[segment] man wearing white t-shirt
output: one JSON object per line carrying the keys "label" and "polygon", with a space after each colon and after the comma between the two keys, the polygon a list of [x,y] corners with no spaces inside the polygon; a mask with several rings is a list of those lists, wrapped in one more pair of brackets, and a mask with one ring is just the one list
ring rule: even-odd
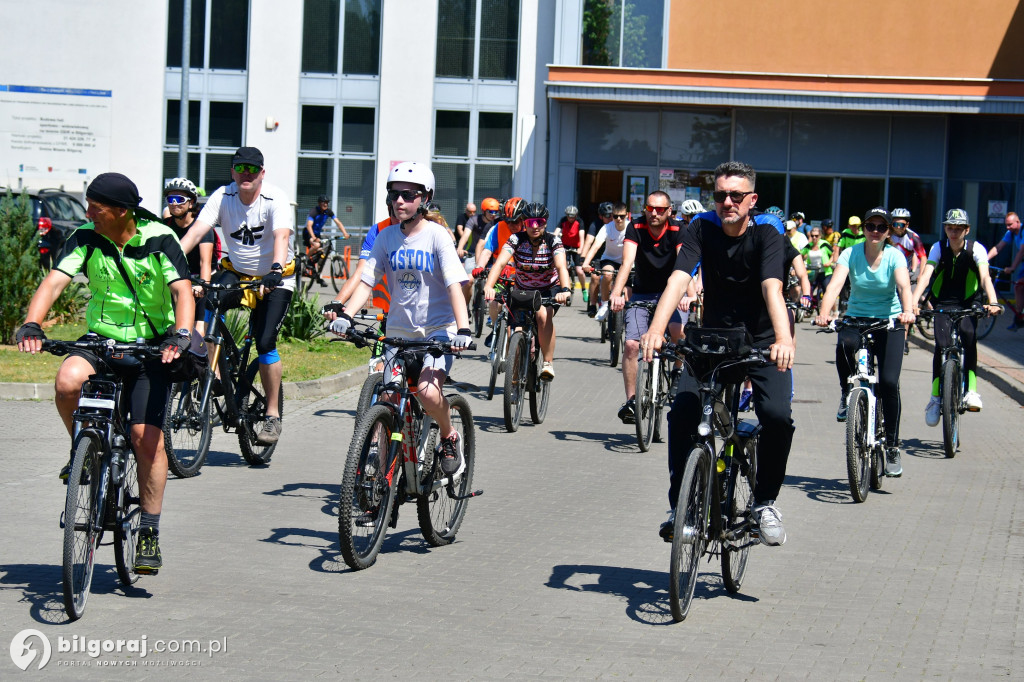
{"label": "man wearing white t-shirt", "polygon": [[617,202],[612,205],[612,220],[601,228],[589,246],[581,267],[586,272],[590,268],[590,264],[603,244],[604,250],[600,262],[602,277],[600,282],[602,303],[596,314],[596,318],[599,322],[607,316],[611,286],[616,271],[622,263],[623,247],[629,216],[626,205],[621,202]]}
{"label": "man wearing white t-shirt", "polygon": [[[293,255],[294,212],[288,199],[280,189],[264,182],[264,157],[258,148],[241,146],[232,157],[232,183],[215,191],[182,241],[182,249],[188,253],[214,224],[221,225],[224,237],[223,244],[227,257],[227,266],[213,278],[214,283],[232,285],[243,279],[260,279],[259,301],[253,310],[255,343],[258,353],[260,376],[267,400],[266,419],[256,438],[262,444],[272,444],[278,442],[282,429],[281,416],[278,408],[282,377],[282,366],[276,347],[277,335],[290,303],[295,287]],[[208,298],[208,315],[212,315],[213,302]]]}

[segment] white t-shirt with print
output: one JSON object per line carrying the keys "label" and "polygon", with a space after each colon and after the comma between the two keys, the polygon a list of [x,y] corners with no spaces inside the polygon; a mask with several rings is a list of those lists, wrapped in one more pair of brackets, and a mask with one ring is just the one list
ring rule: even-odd
{"label": "white t-shirt with print", "polygon": [[387,329],[389,335],[405,338],[425,338],[439,331],[456,331],[454,313],[448,291],[449,285],[466,282],[468,278],[449,233],[443,226],[424,220],[422,226],[412,235],[407,237],[398,225],[380,232],[366,261],[362,281],[371,287],[386,274],[390,298]]}
{"label": "white t-shirt with print", "polygon": [[595,238],[595,244],[599,245],[604,243],[605,247],[600,259],[621,263],[626,230],[624,227],[621,231],[616,229],[614,221],[604,225]]}

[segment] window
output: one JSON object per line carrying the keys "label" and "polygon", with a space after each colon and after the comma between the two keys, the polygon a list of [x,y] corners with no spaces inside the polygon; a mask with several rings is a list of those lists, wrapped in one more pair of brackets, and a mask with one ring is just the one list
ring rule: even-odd
{"label": "window", "polygon": [[379,75],[379,57],[381,37],[381,0],[346,0],[345,7],[343,73],[354,75]]}
{"label": "window", "polygon": [[443,215],[454,218],[458,217],[462,212],[470,196],[469,178],[470,166],[466,163],[444,163],[434,162],[431,167],[435,177],[435,185],[434,200],[441,208]]}
{"label": "window", "polygon": [[627,163],[636,166],[656,166],[658,161],[659,111],[628,109],[603,109],[579,107],[577,133],[577,164],[610,165],[614,167]]}
{"label": "window", "polygon": [[[233,149],[242,145],[244,109],[243,102],[189,101],[189,145],[187,177],[211,192],[218,187],[231,182],[230,173],[230,160],[232,155],[222,148]],[[168,100],[164,155],[164,178],[178,177],[177,161],[178,157],[180,102],[176,100]]]}
{"label": "window", "polygon": [[338,37],[336,32],[329,27],[338,27],[340,19],[340,0],[305,0],[303,12],[303,34],[301,64],[301,71],[311,73],[336,73],[338,58]]}
{"label": "window", "polygon": [[[332,206],[339,219],[348,228],[366,227],[374,222],[374,208],[373,204],[375,163],[375,109],[362,107],[343,107],[303,105],[296,196],[301,217],[314,206],[319,195],[326,195],[332,198]],[[333,134],[340,123],[341,136]]]}
{"label": "window", "polygon": [[[488,196],[496,198],[507,197],[512,191],[513,168],[511,164],[514,132],[514,117],[512,113],[453,111],[437,110],[435,116],[435,158],[432,165],[436,181],[435,199],[446,216],[459,216],[468,200],[478,202]],[[507,163],[495,163],[495,160],[508,160]]]}
{"label": "window", "polygon": [[437,110],[435,124],[435,144],[434,153],[438,156],[454,156],[465,157],[469,156],[470,112],[466,111],[447,111]]}
{"label": "window", "polygon": [[[179,135],[180,121],[180,100],[168,100],[166,121],[165,140],[167,145],[180,145]],[[199,146],[200,116],[201,101],[189,101],[188,146]]]}
{"label": "window", "polygon": [[[183,30],[183,20],[184,4],[183,0],[170,0],[168,7],[168,25],[167,66],[180,68],[182,64]],[[204,64],[204,46],[206,6],[205,0],[193,0],[192,5],[190,40],[190,68],[202,68]]]}
{"label": "window", "polygon": [[242,120],[243,104],[239,102],[209,102],[209,127],[208,142],[209,146],[238,147],[242,146]]}
{"label": "window", "polygon": [[373,108],[344,107],[342,125],[342,152],[373,153],[374,149],[374,136],[375,113]]}
{"label": "window", "polygon": [[499,113],[479,112],[478,156],[488,158],[495,158],[510,159],[512,155],[512,141],[513,115],[509,113]]}
{"label": "window", "polygon": [[[443,77],[473,79],[515,80],[517,72],[519,21],[519,2],[515,0],[439,0],[436,60],[436,76]],[[479,9],[480,23],[476,23]]]}
{"label": "window", "polygon": [[664,0],[585,0],[582,24],[582,65],[646,68],[662,68],[664,9]]}
{"label": "window", "polygon": [[344,16],[341,12],[342,0],[305,0],[303,11],[303,33],[301,70],[306,73],[338,74],[339,70],[339,42],[342,46],[341,73],[349,75],[379,75],[379,63],[381,36],[381,0],[344,0]]}
{"label": "window", "polygon": [[302,114],[300,141],[300,149],[311,151],[331,151],[333,142],[333,129],[334,107],[328,106],[303,105]]}
{"label": "window", "polygon": [[[213,0],[209,3],[204,0],[193,0],[192,7],[190,46],[190,69],[212,69],[245,70],[247,65],[249,18],[249,0]],[[182,58],[184,0],[170,0],[168,7],[167,66],[181,68]],[[204,54],[204,47],[208,42],[210,46],[209,55]]]}

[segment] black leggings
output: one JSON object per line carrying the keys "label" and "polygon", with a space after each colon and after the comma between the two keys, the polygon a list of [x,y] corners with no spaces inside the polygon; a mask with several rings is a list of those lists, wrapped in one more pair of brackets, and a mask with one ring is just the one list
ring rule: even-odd
{"label": "black leggings", "polygon": [[[961,344],[964,350],[964,359],[963,376],[966,387],[969,372],[976,372],[977,366],[977,319],[973,317],[963,317],[959,322]],[[933,356],[932,371],[933,381],[939,377],[941,371],[942,357],[942,351],[952,345],[952,322],[949,316],[938,314],[934,316],[935,347]]]}
{"label": "black leggings", "polygon": [[[273,361],[265,362],[267,354],[273,353],[276,349],[277,336],[290,303],[293,292],[281,286],[266,294],[253,308],[253,330],[255,345],[260,357],[261,364],[273,364]],[[222,270],[211,277],[214,283],[235,287],[240,281],[239,275],[229,270]],[[227,309],[239,307],[242,299],[242,294],[233,292],[225,297]],[[216,307],[217,294],[207,297],[207,307],[212,310]]]}
{"label": "black leggings", "polygon": [[[893,330],[876,330],[870,334],[874,342],[873,347],[879,376],[878,395],[882,400],[887,446],[899,446],[899,425],[901,410],[899,383],[904,347],[906,343],[904,326],[897,322]],[[847,380],[855,371],[855,362],[854,355],[860,344],[860,333],[856,329],[846,328],[839,332],[836,350],[836,365],[841,388],[845,392],[847,388]]]}

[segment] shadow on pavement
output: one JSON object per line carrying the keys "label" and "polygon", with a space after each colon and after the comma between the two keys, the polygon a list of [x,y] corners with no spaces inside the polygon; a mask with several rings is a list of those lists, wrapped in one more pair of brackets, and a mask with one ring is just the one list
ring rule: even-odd
{"label": "shadow on pavement", "polygon": [[[20,601],[28,603],[31,616],[38,623],[61,624],[69,622],[64,607],[63,596],[62,569],[61,565],[21,564],[0,565],[0,590],[20,590],[23,596]],[[129,598],[149,598],[153,595],[137,586],[123,586],[119,581],[114,565],[98,565],[94,566],[94,572],[90,594],[107,594],[120,593]]]}
{"label": "shadow on pavement", "polygon": [[912,456],[925,459],[932,459],[941,460],[946,459],[944,452],[943,442],[941,440],[935,441],[924,441],[920,439],[902,439],[903,453]]}
{"label": "shadow on pavement", "polygon": [[615,433],[602,433],[573,431],[551,430],[550,433],[559,441],[580,442],[589,441],[603,444],[606,450],[619,453],[639,453],[639,447],[634,433],[627,434]]}
{"label": "shadow on pavement", "polygon": [[322,409],[314,412],[314,416],[321,417],[330,417],[334,418],[341,417],[356,417],[356,409]]}
{"label": "shadow on pavement", "polygon": [[[318,555],[310,560],[309,566],[312,571],[323,573],[340,573],[355,572],[344,563],[338,545],[338,531],[314,531],[309,529],[284,527],[272,529],[270,536],[260,541],[282,545],[315,549]],[[380,554],[407,552],[418,554],[426,554],[431,550],[423,539],[418,529],[410,529],[405,531],[387,534],[380,550]]]}
{"label": "shadow on pavement", "polygon": [[262,494],[285,497],[293,497],[311,499],[318,499],[322,501],[321,512],[336,519],[338,515],[338,501],[340,494],[340,479],[338,485],[323,483],[292,483],[286,484],[276,490],[264,491]]}
{"label": "shadow on pavement", "polygon": [[[674,623],[670,609],[668,594],[669,574],[665,572],[596,565],[558,565],[553,567],[547,586],[555,589],[606,594],[626,599],[626,613],[633,621],[654,625],[669,625]],[[693,600],[705,600],[717,597],[728,597],[742,601],[755,602],[759,600],[755,597],[741,594],[730,595],[725,589],[720,575],[714,575],[706,572],[699,576]]]}
{"label": "shadow on pavement", "polygon": [[[849,492],[849,488],[846,479],[829,479],[804,477],[787,474],[784,483],[784,487],[797,489],[805,493],[810,499],[831,504],[855,504]],[[872,490],[872,493],[887,494],[884,490]]]}

